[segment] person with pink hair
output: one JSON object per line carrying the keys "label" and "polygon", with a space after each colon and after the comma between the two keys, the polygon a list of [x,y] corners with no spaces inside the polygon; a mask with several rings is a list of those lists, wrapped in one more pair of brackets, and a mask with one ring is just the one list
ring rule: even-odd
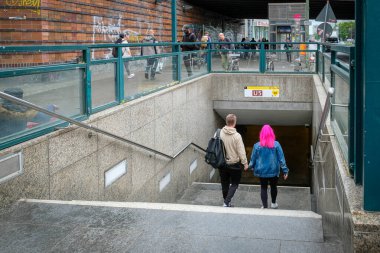
{"label": "person with pink hair", "polygon": [[268,200],[267,192],[268,184],[270,184],[271,190],[271,208],[278,209],[278,205],[276,201],[277,195],[277,186],[278,180],[280,173],[280,168],[282,169],[284,180],[286,180],[288,176],[289,170],[286,163],[283,151],[281,147],[280,143],[275,140],[275,135],[273,129],[268,125],[264,125],[261,130],[260,135],[260,141],[253,145],[253,150],[248,168],[252,169],[255,176],[259,177],[260,181],[261,189],[261,198],[263,206],[260,208],[268,208],[267,198]]}

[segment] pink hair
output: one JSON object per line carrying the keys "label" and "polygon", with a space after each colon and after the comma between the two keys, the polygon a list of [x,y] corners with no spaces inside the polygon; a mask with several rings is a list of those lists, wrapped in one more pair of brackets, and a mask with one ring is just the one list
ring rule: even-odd
{"label": "pink hair", "polygon": [[264,125],[261,130],[260,135],[260,145],[263,147],[273,148],[274,146],[275,139],[275,135],[273,129],[269,126],[271,125]]}

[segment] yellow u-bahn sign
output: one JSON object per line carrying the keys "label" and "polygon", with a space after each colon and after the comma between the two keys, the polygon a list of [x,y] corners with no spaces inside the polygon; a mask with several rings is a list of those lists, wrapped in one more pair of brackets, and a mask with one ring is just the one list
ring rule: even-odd
{"label": "yellow u-bahn sign", "polygon": [[246,86],[244,89],[244,96],[247,97],[279,97],[279,92],[280,90],[278,86]]}

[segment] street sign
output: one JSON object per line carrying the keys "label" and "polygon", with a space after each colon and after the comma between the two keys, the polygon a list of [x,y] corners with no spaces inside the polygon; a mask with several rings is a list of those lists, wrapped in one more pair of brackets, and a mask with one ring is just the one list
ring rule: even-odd
{"label": "street sign", "polygon": [[279,97],[279,87],[275,86],[248,86],[244,88],[244,96],[247,97]]}
{"label": "street sign", "polygon": [[326,23],[321,23],[317,28],[317,34],[322,38],[329,38],[332,34],[333,30],[330,24]]}

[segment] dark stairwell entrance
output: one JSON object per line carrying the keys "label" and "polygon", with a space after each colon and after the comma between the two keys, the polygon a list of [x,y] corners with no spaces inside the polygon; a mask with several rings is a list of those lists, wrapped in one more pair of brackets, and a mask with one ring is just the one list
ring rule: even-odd
{"label": "dark stairwell entrance", "polygon": [[[284,152],[287,164],[290,170],[289,177],[285,182],[280,176],[279,185],[290,186],[297,186],[310,187],[311,183],[311,173],[308,161],[309,155],[310,139],[311,131],[307,124],[306,126],[272,126],[275,132],[276,138],[280,143]],[[240,132],[244,141],[248,160],[250,160],[253,145],[259,141],[259,135],[262,125],[242,125],[237,127],[238,132]],[[259,184],[259,179],[253,176],[252,171],[243,172],[241,183],[244,184]]]}

